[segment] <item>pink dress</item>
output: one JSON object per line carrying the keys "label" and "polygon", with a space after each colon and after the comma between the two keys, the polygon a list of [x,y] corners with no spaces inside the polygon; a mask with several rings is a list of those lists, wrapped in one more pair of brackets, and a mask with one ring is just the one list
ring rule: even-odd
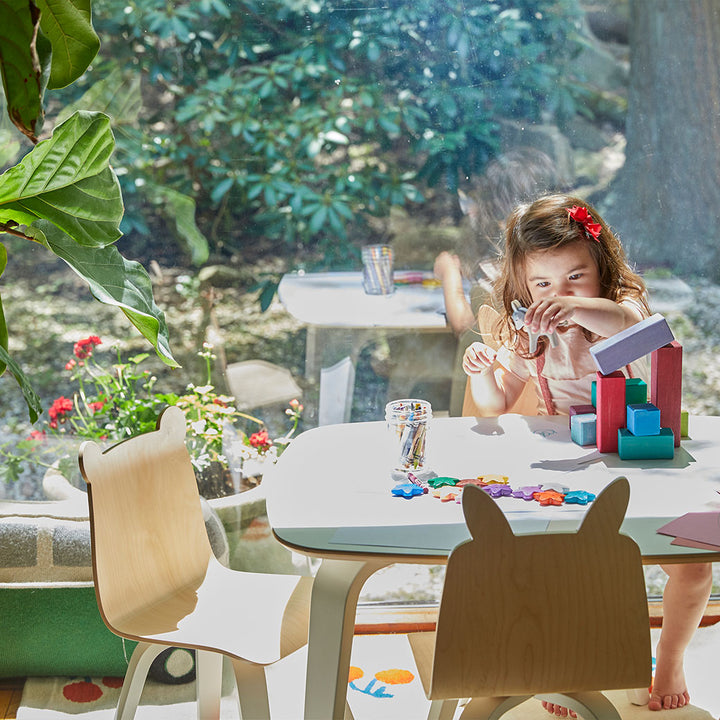
{"label": "pink dress", "polygon": [[[538,400],[538,413],[542,415],[549,414],[568,415],[570,406],[591,404],[591,384],[596,378],[597,369],[588,349],[594,344],[587,340],[580,326],[573,324],[565,328],[558,329],[558,344],[556,348],[548,347],[541,358],[528,360],[518,357],[512,349],[504,345],[498,351],[497,360],[506,370],[525,382],[533,380]],[[623,370],[627,377],[641,377],[647,382],[648,374],[647,361],[643,358]]]}

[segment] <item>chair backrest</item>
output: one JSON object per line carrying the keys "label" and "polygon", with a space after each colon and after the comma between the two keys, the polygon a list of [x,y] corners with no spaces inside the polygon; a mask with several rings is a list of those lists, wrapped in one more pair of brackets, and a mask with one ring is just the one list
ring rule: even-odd
{"label": "chair backrest", "polygon": [[228,364],[225,369],[225,375],[229,390],[235,399],[235,404],[238,409],[245,410],[288,401],[302,396],[302,391],[289,370],[269,362],[261,360],[247,360]]}
{"label": "chair backrest", "polygon": [[[496,337],[496,330],[499,313],[493,308],[485,304],[479,308],[477,316],[477,323],[482,342],[496,350],[501,346]],[[533,416],[538,414],[538,399],[533,382],[528,382],[510,411],[522,415]],[[463,416],[476,416],[480,414],[473,400],[470,388],[469,377],[466,382],[462,413]]]}
{"label": "chair backrest", "polygon": [[321,369],[318,408],[318,426],[350,422],[355,378],[355,367],[350,357],[346,356],[332,366]]}
{"label": "chair backrest", "polygon": [[[186,423],[183,411],[170,406],[160,415],[156,431],[128,439],[103,452],[94,442],[84,442],[80,449],[80,469],[88,486],[93,570],[98,604],[106,624],[121,635],[140,637],[147,630],[173,629],[177,621],[189,613],[196,601],[194,590],[200,585],[213,556],[203,519],[198,490],[190,458],[184,443]],[[170,599],[169,608],[161,621],[147,617],[148,608]]]}
{"label": "chair backrest", "polygon": [[628,480],[618,477],[593,501],[577,533],[514,535],[497,503],[480,489],[470,485],[463,490],[463,508],[472,539],[456,547],[449,558],[438,619],[432,675],[428,695],[432,698],[480,697],[645,687],[650,683],[651,649],[647,601],[639,548],[632,539],[618,532],[630,497]]}

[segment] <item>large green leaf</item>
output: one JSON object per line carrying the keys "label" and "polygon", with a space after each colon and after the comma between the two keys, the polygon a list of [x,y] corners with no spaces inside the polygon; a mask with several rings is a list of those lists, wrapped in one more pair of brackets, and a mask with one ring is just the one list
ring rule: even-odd
{"label": "large green leaf", "polygon": [[52,63],[48,87],[52,89],[68,86],[83,74],[98,52],[100,42],[92,26],[91,17],[90,0],[35,0],[41,12],[40,27],[52,45]]}
{"label": "large green leaf", "polygon": [[42,412],[42,405],[39,398],[31,386],[27,377],[22,371],[18,364],[11,358],[5,348],[0,347],[0,362],[4,363],[15,378],[23,393],[28,409],[31,422],[34,423]]}
{"label": "large green leaf", "polygon": [[108,116],[100,113],[78,112],[56,128],[50,138],[41,142],[17,165],[0,176],[0,221],[19,227],[27,236],[45,244],[45,239],[33,223],[39,219],[47,219],[79,244],[90,247],[106,246],[114,242],[121,236],[119,225],[123,212],[122,196],[117,179],[107,163],[115,146]]}
{"label": "large green leaf", "polygon": [[42,99],[47,82],[50,64],[50,45],[38,31],[40,19],[37,7],[28,0],[0,0],[0,69],[10,117],[19,130],[35,142],[43,124]]}
{"label": "large green leaf", "polygon": [[[6,353],[8,350],[8,332],[2,304],[2,300],[0,295],[0,349],[3,349]],[[0,277],[3,273],[7,264],[7,252],[5,246],[0,242]],[[0,375],[2,375],[6,368],[6,363],[0,358]]]}
{"label": "large green leaf", "polygon": [[49,248],[87,282],[94,297],[103,303],[119,307],[141,334],[150,341],[163,361],[174,368],[178,366],[170,350],[167,325],[163,314],[154,301],[151,282],[147,273],[139,263],[124,259],[115,246],[100,248],[81,247],[70,237],[45,220],[38,220],[36,224],[44,234]]}
{"label": "large green leaf", "polygon": [[141,77],[139,73],[125,74],[118,69],[114,69],[108,76],[96,82],[77,100],[64,108],[57,117],[57,124],[63,122],[78,110],[92,110],[102,112],[110,117],[115,128],[119,125],[135,123],[142,107],[141,84]]}
{"label": "large green leaf", "polygon": [[209,256],[209,244],[207,239],[199,229],[195,221],[196,205],[194,199],[173,189],[156,185],[153,194],[153,201],[161,207],[165,214],[175,222],[176,234],[180,241],[190,252],[192,263],[199,266],[206,262]]}

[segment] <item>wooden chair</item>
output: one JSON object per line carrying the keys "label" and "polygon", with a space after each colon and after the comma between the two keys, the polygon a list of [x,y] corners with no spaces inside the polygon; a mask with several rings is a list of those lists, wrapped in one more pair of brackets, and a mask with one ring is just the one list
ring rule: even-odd
{"label": "wooden chair", "polygon": [[318,406],[318,425],[324,425],[346,423],[350,421],[355,381],[355,365],[350,357],[346,356],[332,366],[321,369]]}
{"label": "wooden chair", "polygon": [[629,498],[629,484],[625,478],[617,478],[592,503],[578,532],[515,536],[495,501],[474,485],[463,490],[463,510],[472,538],[454,549],[448,561],[436,632],[410,634],[409,639],[434,718],[452,718],[459,698],[471,698],[461,717],[494,720],[533,695],[575,710],[581,717],[596,720],[620,720],[620,715],[606,697],[597,691],[648,686],[651,680],[651,653],[648,609],[639,548],[632,539],[618,532]]}
{"label": "wooden chair", "polygon": [[270,718],[264,668],[307,643],[308,608],[312,578],[240,572],[227,569],[216,560],[206,534],[194,473],[184,442],[186,423],[183,412],[171,406],[159,417],[157,430],[122,442],[103,453],[95,443],[85,441],[80,449],[80,468],[88,485],[93,571],[97,600],[102,617],[111,632],[138,642],[129,664],[116,713],[118,720],[133,719],[150,664],[157,655],[169,646],[196,649],[198,718],[219,718],[223,655],[231,660],[238,688],[240,709],[243,718]]}
{"label": "wooden chair", "polygon": [[[487,305],[482,305],[479,309],[477,317],[477,323],[482,342],[497,350],[500,345],[495,336],[495,329],[499,314],[496,310]],[[538,400],[533,382],[528,382],[510,412],[528,416],[538,415]],[[476,416],[480,415],[473,400],[470,388],[469,378],[466,378],[465,391],[462,409],[462,416]]]}
{"label": "wooden chair", "polygon": [[261,360],[249,360],[227,364],[225,371],[226,381],[230,392],[235,399],[235,404],[238,409],[243,410],[266,406],[302,397],[302,391],[289,370],[269,362]]}

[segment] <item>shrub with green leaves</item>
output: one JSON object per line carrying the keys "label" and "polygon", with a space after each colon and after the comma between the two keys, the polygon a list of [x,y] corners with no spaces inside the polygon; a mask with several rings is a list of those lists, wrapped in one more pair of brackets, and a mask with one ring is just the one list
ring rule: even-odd
{"label": "shrub with green leaves", "polygon": [[[202,236],[190,236],[189,252],[202,262],[204,236],[219,250],[251,244],[261,237],[322,249],[329,260],[341,256],[348,241],[369,238],[369,218],[387,216],[390,206],[423,201],[424,187],[440,185],[454,192],[460,180],[478,174],[498,150],[498,120],[516,117],[528,122],[574,112],[572,74],[566,64],[577,50],[577,0],[505,0],[462,3],[451,0],[419,0],[368,4],[322,0],[248,0],[226,4],[218,0],[187,0],[159,5],[155,0],[98,0],[94,7],[96,25],[108,41],[84,81],[95,84],[114,73],[112,101],[124,100],[115,117],[118,150],[115,164],[128,208],[124,227],[146,234],[157,228],[152,214],[168,205],[162,188],[194,201]],[[194,235],[173,224],[180,236]]]}

